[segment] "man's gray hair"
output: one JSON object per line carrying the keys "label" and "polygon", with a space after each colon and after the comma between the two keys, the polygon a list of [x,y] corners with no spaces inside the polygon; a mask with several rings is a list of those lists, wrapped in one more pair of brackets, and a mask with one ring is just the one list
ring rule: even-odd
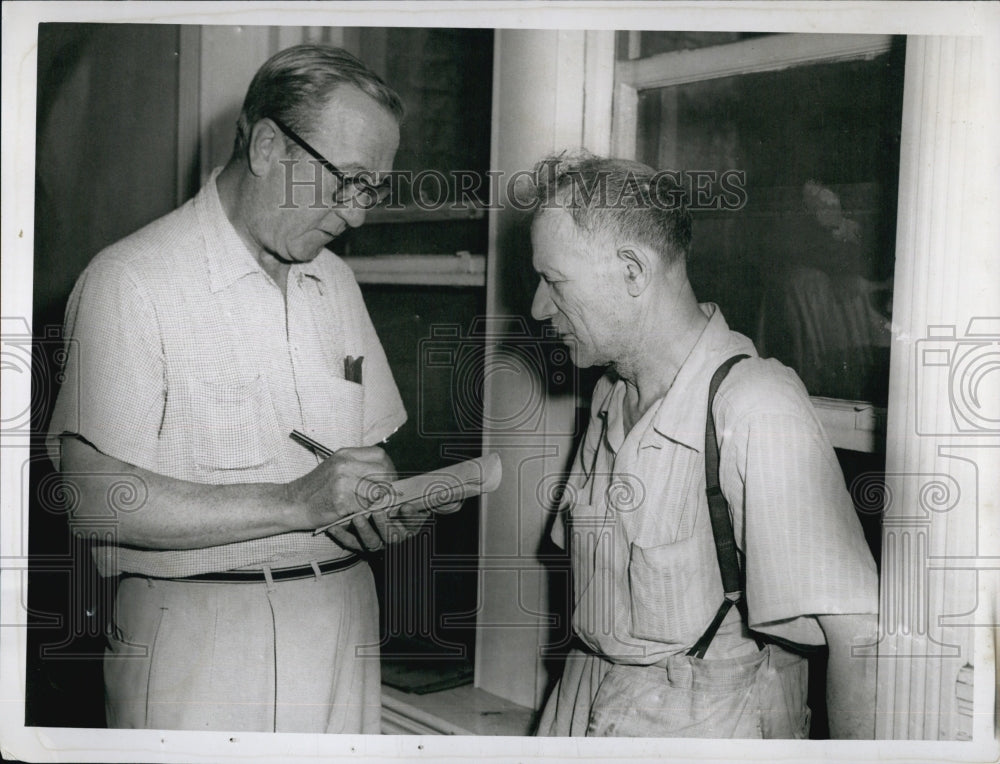
{"label": "man's gray hair", "polygon": [[687,257],[691,245],[692,223],[685,193],[675,178],[675,174],[659,172],[648,166],[632,160],[599,157],[585,152],[570,154],[564,152],[539,161],[534,168],[535,192],[533,215],[555,208],[568,210],[578,228],[588,232],[604,232],[619,240],[633,240],[645,244],[661,254],[668,263]]}
{"label": "man's gray hair", "polygon": [[383,80],[352,54],[338,47],[318,44],[300,44],[280,51],[265,62],[256,73],[248,89],[237,124],[234,155],[245,155],[252,126],[262,118],[277,118],[301,134],[308,135],[332,93],[339,87],[345,85],[354,86],[368,95],[387,110],[400,123],[404,117],[404,107],[399,97]]}

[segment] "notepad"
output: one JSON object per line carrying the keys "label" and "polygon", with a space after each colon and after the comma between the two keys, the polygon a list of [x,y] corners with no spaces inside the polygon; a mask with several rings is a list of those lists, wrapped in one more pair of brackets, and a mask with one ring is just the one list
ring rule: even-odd
{"label": "notepad", "polygon": [[428,511],[440,514],[458,509],[461,502],[466,499],[496,490],[502,479],[502,465],[498,453],[492,452],[484,456],[462,462],[430,472],[379,485],[383,494],[364,510],[343,517],[314,531],[318,535],[333,527],[347,523],[356,518],[370,515],[376,512],[391,510],[398,507],[418,511]]}

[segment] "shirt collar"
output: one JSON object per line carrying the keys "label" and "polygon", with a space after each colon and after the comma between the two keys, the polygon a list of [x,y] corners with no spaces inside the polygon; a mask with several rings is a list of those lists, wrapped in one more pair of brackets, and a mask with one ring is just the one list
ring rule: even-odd
{"label": "shirt collar", "polygon": [[[715,304],[705,302],[699,306],[709,320],[667,393],[655,406],[655,411],[651,417],[644,417],[637,425],[646,427],[640,439],[640,446],[660,446],[660,438],[667,438],[700,452],[704,447],[709,382],[714,371],[726,359],[737,354],[757,355],[752,342],[746,337],[730,330],[721,312]],[[614,433],[622,430],[621,422],[625,383],[618,379],[603,400],[598,410],[606,419],[609,444],[621,446]]]}
{"label": "shirt collar", "polygon": [[[714,371],[728,358],[741,352],[753,357],[757,354],[752,342],[746,337],[730,330],[718,306],[710,302],[699,305],[709,321],[667,393],[661,401],[652,423],[652,431],[701,452],[704,447],[709,384]],[[642,442],[647,443],[653,433],[647,433]]]}
{"label": "shirt collar", "polygon": [[[218,193],[216,180],[222,168],[213,169],[210,177],[194,200],[206,239],[206,258],[210,289],[214,293],[224,290],[246,275],[265,272],[237,232],[223,209]],[[322,277],[317,258],[312,261],[293,265],[289,272],[289,279],[300,274],[322,282]]]}
{"label": "shirt collar", "polygon": [[322,271],[320,265],[320,261],[327,253],[322,252],[315,258],[309,262],[294,264],[290,270],[290,275],[300,274],[319,282],[323,282]]}

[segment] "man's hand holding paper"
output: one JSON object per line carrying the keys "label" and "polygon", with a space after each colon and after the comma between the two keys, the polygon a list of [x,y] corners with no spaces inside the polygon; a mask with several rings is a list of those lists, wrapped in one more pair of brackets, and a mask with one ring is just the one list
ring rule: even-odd
{"label": "man's hand holding paper", "polygon": [[345,547],[356,550],[376,549],[382,546],[382,539],[371,525],[362,515],[385,489],[391,479],[395,477],[395,468],[387,454],[379,447],[343,448],[325,458],[315,469],[286,485],[291,504],[306,514],[302,526],[316,528],[354,517],[365,521],[351,524],[358,536],[353,537],[345,526],[339,532],[331,535]]}
{"label": "man's hand holding paper", "polygon": [[[290,485],[300,489],[301,493],[317,510],[312,516],[316,534],[326,532],[343,547],[356,551],[375,551],[389,541],[398,541],[416,532],[431,514],[446,514],[459,510],[466,499],[494,490],[498,487],[502,473],[499,456],[493,453],[430,472],[399,479],[389,457],[378,447],[340,449],[334,453],[297,432],[292,437],[326,459],[317,469]],[[335,474],[331,479],[320,470],[328,464]],[[331,490],[325,493],[322,487],[328,478]]]}
{"label": "man's hand holding paper", "polygon": [[369,475],[366,482],[358,485],[371,490],[371,494],[359,498],[359,504],[367,504],[366,509],[340,519],[331,525],[318,528],[316,532],[326,532],[345,547],[361,551],[351,533],[355,532],[366,550],[378,549],[381,542],[390,541],[396,542],[414,533],[431,514],[447,514],[458,510],[466,499],[494,490],[498,487],[502,474],[501,463],[498,454],[492,453],[486,456],[466,461],[434,471],[390,482],[381,480],[381,476]]}

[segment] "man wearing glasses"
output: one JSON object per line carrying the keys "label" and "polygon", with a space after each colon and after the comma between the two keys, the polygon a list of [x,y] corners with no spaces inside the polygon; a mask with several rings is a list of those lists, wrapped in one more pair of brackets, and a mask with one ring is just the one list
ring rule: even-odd
{"label": "man wearing glasses", "polygon": [[[116,508],[115,491],[123,482],[136,491],[136,509],[117,511],[114,540],[93,550],[102,575],[121,576],[104,668],[109,727],[378,733],[380,708],[377,603],[371,571],[358,554],[380,548],[389,530],[384,518],[356,519],[317,536],[312,531],[369,506],[395,468],[378,444],[402,424],[407,415],[350,268],[325,247],[348,228],[358,227],[387,190],[376,182],[393,168],[403,107],[397,95],[359,61],[340,49],[305,44],[279,52],[260,68],[246,94],[232,157],[190,202],[97,255],[79,279],[67,307],[67,380],[51,421],[48,444],[52,458],[95,515]],[[296,429],[336,452],[326,461],[288,437]]]}

